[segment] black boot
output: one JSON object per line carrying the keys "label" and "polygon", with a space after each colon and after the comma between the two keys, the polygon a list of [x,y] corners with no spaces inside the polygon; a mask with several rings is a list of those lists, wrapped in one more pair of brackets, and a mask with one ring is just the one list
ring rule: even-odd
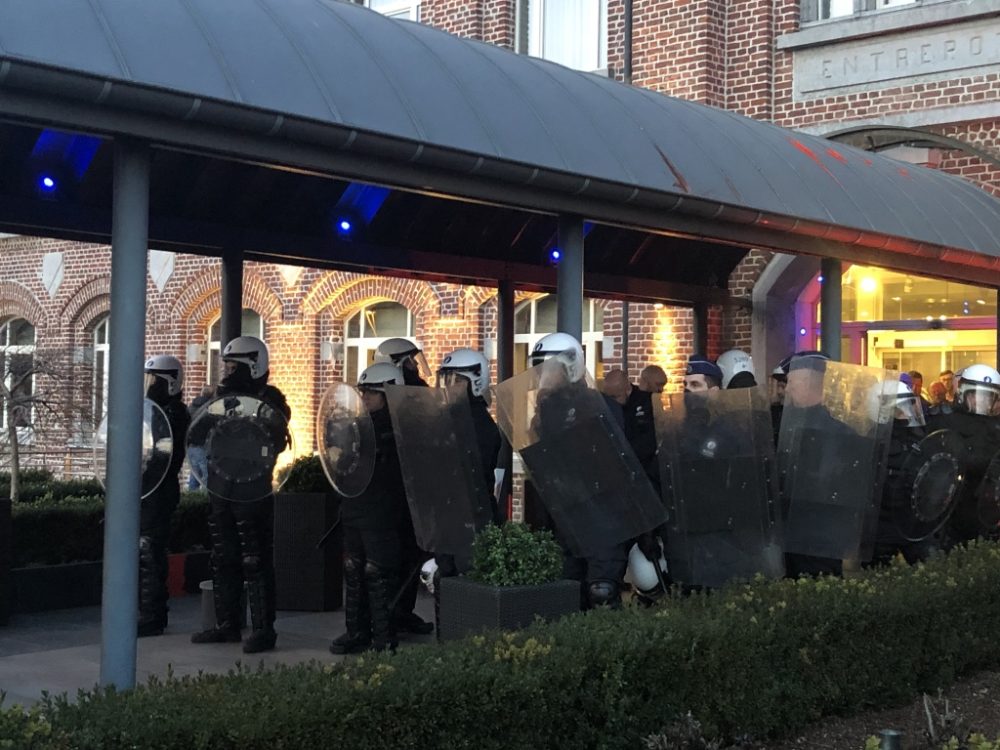
{"label": "black boot", "polygon": [[277,636],[273,626],[275,617],[273,586],[273,564],[263,556],[267,546],[260,544],[261,529],[252,519],[244,519],[237,522],[243,557],[243,571],[246,582],[251,618],[252,631],[244,643],[243,648],[244,653],[256,653],[274,648]]}
{"label": "black boot", "polygon": [[211,495],[212,512],[209,517],[209,525],[212,541],[212,562],[213,598],[217,623],[215,627],[192,635],[191,642],[197,644],[239,642],[241,638],[239,616],[242,600],[243,579],[239,561],[239,541],[229,503]]}
{"label": "black boot", "polygon": [[371,615],[372,648],[377,651],[394,651],[397,645],[395,630],[390,606],[392,598],[396,592],[397,578],[394,570],[380,568],[369,560],[365,566],[365,582],[368,592],[368,597]]}
{"label": "black boot", "polygon": [[358,653],[371,647],[371,619],[363,571],[363,559],[356,557],[348,557],[344,564],[345,591],[346,595],[345,606],[345,620],[346,632],[332,641],[329,648],[331,653],[339,655]]}
{"label": "black boot", "polygon": [[161,573],[158,569],[153,540],[151,536],[139,536],[139,611],[137,636],[141,637],[161,635],[166,627],[167,617],[165,601],[158,590],[161,585]]}

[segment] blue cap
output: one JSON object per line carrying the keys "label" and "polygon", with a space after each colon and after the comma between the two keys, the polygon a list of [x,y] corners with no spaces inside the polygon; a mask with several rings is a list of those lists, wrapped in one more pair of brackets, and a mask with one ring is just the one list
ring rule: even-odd
{"label": "blue cap", "polygon": [[707,358],[701,355],[693,355],[689,357],[685,375],[705,375],[713,378],[721,384],[723,377],[722,369],[716,364]]}
{"label": "blue cap", "polygon": [[804,350],[792,354],[785,358],[778,366],[786,375],[791,369],[809,369],[824,373],[826,369],[826,363],[830,361],[829,357],[817,350]]}
{"label": "blue cap", "polygon": [[913,389],[913,380],[911,376],[907,372],[903,372],[899,374],[898,380],[908,386],[912,392]]}

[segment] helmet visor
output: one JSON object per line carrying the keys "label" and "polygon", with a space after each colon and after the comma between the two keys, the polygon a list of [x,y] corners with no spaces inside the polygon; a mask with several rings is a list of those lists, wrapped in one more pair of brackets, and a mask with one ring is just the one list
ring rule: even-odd
{"label": "helmet visor", "polygon": [[897,399],[895,413],[895,420],[906,420],[909,427],[922,427],[926,425],[922,407],[918,399],[915,397],[906,397]]}
{"label": "helmet visor", "polygon": [[967,410],[971,413],[983,416],[993,416],[997,414],[998,391],[984,386],[982,387],[973,387],[964,389],[962,395],[963,403]]}

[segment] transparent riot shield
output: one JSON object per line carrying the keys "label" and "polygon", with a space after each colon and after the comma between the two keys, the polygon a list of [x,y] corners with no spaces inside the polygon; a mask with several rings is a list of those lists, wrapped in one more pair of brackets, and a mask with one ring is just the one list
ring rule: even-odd
{"label": "transparent riot shield", "polygon": [[667,551],[671,578],[684,584],[712,587],[761,574],[776,578],[785,575],[774,474],[773,436],[769,404],[762,388],[752,388],[684,394],[662,394],[654,403],[664,501],[668,508]]}
{"label": "transparent riot shield", "polygon": [[449,554],[469,560],[474,534],[492,521],[491,495],[483,471],[465,383],[444,388],[427,388],[407,386],[385,386],[385,393],[390,414],[406,493],[417,540],[422,549],[440,554]]}
{"label": "transparent riot shield", "polygon": [[980,530],[980,533],[994,537],[1000,532],[1000,451],[991,460],[981,481],[975,492],[976,515]]}
{"label": "transparent riot shield", "polygon": [[338,493],[347,497],[357,497],[366,489],[373,475],[376,455],[376,443],[373,423],[357,390],[346,383],[336,383],[328,389],[321,400],[317,414],[316,433],[322,467],[328,479]]}
{"label": "transparent riot shield", "polygon": [[[143,403],[141,470],[141,500],[149,497],[163,482],[168,472],[173,452],[173,437],[169,421],[160,406],[148,398]],[[102,487],[106,488],[107,471],[108,423],[106,415],[101,421],[96,432],[94,444],[94,473]]]}
{"label": "transparent riot shield", "polygon": [[808,357],[798,357],[791,361],[780,430],[777,455],[786,552],[829,559],[869,561],[873,553],[898,385],[894,372]]}
{"label": "transparent riot shield", "polygon": [[939,430],[925,437],[907,453],[899,470],[892,473],[883,496],[882,518],[890,524],[890,532],[901,541],[916,542],[929,538],[945,524],[953,511],[961,494],[963,483],[962,457],[964,453],[964,444],[959,435],[951,430]]}
{"label": "transparent riot shield", "polygon": [[248,395],[233,394],[215,398],[204,405],[194,417],[188,431],[188,448],[203,448],[206,458],[204,468],[192,467],[196,477],[209,492],[224,499],[236,502],[251,502],[263,499],[279,489],[282,479],[275,476],[275,465],[279,454],[287,448],[292,448],[292,440],[285,415],[264,401]]}
{"label": "transparent riot shield", "polygon": [[542,501],[555,524],[557,536],[575,556],[586,557],[633,538],[664,523],[666,511],[603,398],[588,379],[570,383],[567,367],[560,357],[554,357],[496,386],[498,425],[519,454]]}

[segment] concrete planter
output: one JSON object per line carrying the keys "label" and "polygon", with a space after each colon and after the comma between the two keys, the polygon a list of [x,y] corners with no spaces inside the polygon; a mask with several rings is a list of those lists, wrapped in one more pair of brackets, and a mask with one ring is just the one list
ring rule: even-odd
{"label": "concrete planter", "polygon": [[539,585],[500,587],[478,583],[463,576],[442,578],[440,582],[440,613],[439,632],[442,640],[453,640],[485,630],[515,630],[531,624],[537,616],[549,621],[580,610],[580,582],[564,580]]}
{"label": "concrete planter", "polygon": [[11,574],[12,610],[16,612],[33,612],[96,605],[101,603],[103,562],[97,561],[12,569]]}

